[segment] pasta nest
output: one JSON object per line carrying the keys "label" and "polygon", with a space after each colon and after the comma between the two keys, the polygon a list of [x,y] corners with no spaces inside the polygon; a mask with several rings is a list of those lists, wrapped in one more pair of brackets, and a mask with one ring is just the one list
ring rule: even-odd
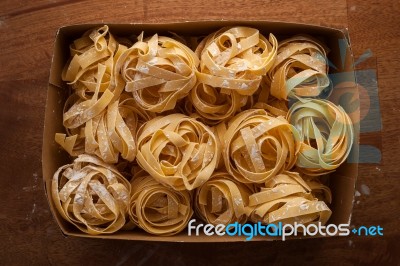
{"label": "pasta nest", "polygon": [[65,165],[59,168],[55,173],[52,180],[52,184],[51,195],[56,208],[63,218],[75,226],[83,232],[94,235],[115,233],[125,225],[129,203],[129,197],[131,188],[130,184],[114,167],[103,162],[94,156],[86,155],[80,155],[70,164]]}
{"label": "pasta nest", "polygon": [[[273,117],[269,113],[262,109],[254,109],[241,112],[229,121],[226,131],[219,129],[218,132],[223,135],[223,156],[226,169],[237,181],[245,183],[263,183],[285,170],[290,170],[296,162],[298,153],[300,148],[300,139],[297,131],[284,117]],[[223,124],[218,127],[224,127]]]}
{"label": "pasta nest", "polygon": [[219,143],[211,129],[195,119],[186,116],[182,114],[173,114],[162,117],[157,117],[147,122],[138,132],[138,144],[137,161],[141,167],[158,181],[177,190],[191,190],[198,187],[209,179],[218,163],[220,155],[220,150]]}
{"label": "pasta nest", "polygon": [[342,107],[338,106],[327,100],[311,99],[299,101],[292,105],[287,115],[288,121],[297,128],[302,142],[301,147],[296,165],[298,166],[300,171],[308,175],[322,175],[333,171],[345,162],[350,153],[354,138],[354,131],[351,119]]}
{"label": "pasta nest", "polygon": [[226,172],[215,172],[210,179],[196,190],[195,205],[196,212],[205,222],[215,225],[222,224],[226,225],[237,222],[242,224],[247,221],[247,215],[249,214],[248,201],[249,196],[254,192],[253,186],[246,184],[240,183],[235,180]]}
{"label": "pasta nest", "polygon": [[198,78],[198,83],[189,94],[189,99],[196,111],[201,116],[210,124],[215,124],[222,120],[228,119],[238,112],[251,100],[251,96],[258,88],[262,78],[272,66],[276,56],[278,44],[274,35],[270,34],[268,40],[256,29],[245,27],[234,27],[232,28],[224,28],[206,37],[198,46],[195,51],[201,60],[200,63],[200,69],[197,74]]}
{"label": "pasta nest", "polygon": [[[266,224],[275,223],[292,224],[296,223],[306,225],[313,223],[319,222],[323,225],[328,221],[331,215],[331,211],[325,202],[320,200],[313,195],[313,191],[309,183],[303,180],[298,173],[286,171],[275,176],[266,182],[259,192],[255,193],[249,197],[249,205],[253,210],[249,218],[254,222],[261,222]],[[325,189],[330,199],[331,193],[327,187],[314,180],[313,185],[317,193],[322,189]]]}
{"label": "pasta nest", "polygon": [[199,60],[193,51],[183,44],[169,37],[159,36],[156,34],[150,38],[143,40],[143,32],[138,38],[138,42],[121,54],[116,64],[116,68],[126,83],[125,90],[132,93],[134,98],[139,106],[145,110],[159,113],[173,109],[179,100],[187,96],[189,92],[195,85],[197,80],[195,72],[199,64]]}
{"label": "pasta nest", "polygon": [[177,191],[171,188],[158,183],[155,179],[148,175],[143,175],[134,177],[132,183],[132,191],[129,210],[129,215],[132,222],[147,232],[152,234],[165,236],[177,234],[186,228],[187,224],[193,213],[191,202],[191,196],[190,192],[185,190],[181,191]]}
{"label": "pasta nest", "polygon": [[[97,156],[107,163],[117,163],[120,155],[124,159],[131,162],[135,159],[137,150],[136,145],[136,132],[143,123],[154,117],[152,113],[147,112],[138,107],[134,99],[125,93],[121,95],[119,99],[109,104],[102,112],[86,121],[85,118],[85,123],[75,128],[70,128],[70,122],[74,123],[78,119],[82,117],[82,107],[79,107],[84,100],[78,99],[69,110],[64,112],[64,123],[66,126],[67,134],[60,133],[56,133],[55,137],[55,141],[59,144],[72,156],[76,156],[83,153],[91,154]],[[72,98],[71,96],[66,103],[66,108],[68,108],[69,102]],[[85,110],[91,110],[90,108]]]}
{"label": "pasta nest", "polygon": [[290,98],[297,99],[307,97],[319,97],[317,96],[327,97],[331,91],[331,84],[328,75],[328,66],[326,54],[326,49],[317,41],[307,36],[296,36],[279,42],[279,46],[275,63],[268,75],[272,95],[277,98],[283,100]]}

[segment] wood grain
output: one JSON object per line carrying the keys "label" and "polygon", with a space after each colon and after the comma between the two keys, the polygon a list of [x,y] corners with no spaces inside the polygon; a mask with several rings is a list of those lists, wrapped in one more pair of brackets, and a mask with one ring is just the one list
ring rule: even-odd
{"label": "wood grain", "polygon": [[[44,1],[18,1],[4,0],[0,8],[0,138],[0,174],[0,190],[3,202],[0,214],[0,262],[5,265],[12,264],[32,264],[36,265],[85,263],[90,265],[109,264],[113,265],[138,264],[202,265],[208,263],[227,265],[238,264],[335,264],[352,265],[356,264],[399,265],[400,235],[398,227],[400,218],[398,154],[400,141],[398,116],[400,108],[400,95],[398,87],[400,83],[400,33],[399,4],[394,1],[353,0],[325,1],[308,0],[294,1],[211,1],[207,0],[193,1],[174,0],[156,1],[137,0],[131,1]],[[45,101],[54,37],[57,29],[62,25],[84,23],[98,23],[165,22],[211,19],[275,20],[315,24],[349,29],[354,53],[359,56],[367,49],[372,49],[375,64],[360,64],[361,69],[375,68],[377,72],[383,130],[379,132],[371,132],[361,136],[361,141],[381,148],[382,160],[380,164],[361,164],[357,188],[362,196],[356,198],[352,224],[357,225],[380,225],[384,227],[384,237],[350,237],[280,242],[215,244],[155,243],[95,240],[63,237],[51,215],[44,195],[41,172],[41,151]]]}

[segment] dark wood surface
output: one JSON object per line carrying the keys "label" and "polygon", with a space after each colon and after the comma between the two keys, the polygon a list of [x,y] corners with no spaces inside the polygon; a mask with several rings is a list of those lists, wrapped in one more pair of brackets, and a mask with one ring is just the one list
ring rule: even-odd
{"label": "dark wood surface", "polygon": [[[0,187],[1,208],[0,217],[0,261],[1,265],[14,264],[32,264],[36,265],[57,264],[75,265],[81,263],[92,265],[155,264],[163,263],[169,265],[203,264],[210,262],[229,265],[244,264],[287,264],[400,265],[400,248],[399,167],[400,125],[399,121],[400,107],[400,6],[399,1],[350,0],[328,1],[307,0],[293,1],[215,1],[203,0],[194,2],[179,0],[149,1],[79,1],[75,0],[51,1],[40,0],[30,1],[2,0],[0,6]],[[377,74],[382,122],[382,131],[361,134],[361,142],[380,147],[382,158],[380,163],[360,164],[357,188],[361,195],[356,198],[352,225],[381,225],[384,229],[384,237],[345,237],[277,242],[258,242],[217,244],[154,243],[64,238],[53,220],[43,190],[41,166],[41,150],[46,92],[54,38],[57,28],[66,24],[91,23],[166,22],[209,19],[274,20],[308,23],[349,29],[354,53],[360,55],[369,48],[374,56],[358,66],[362,69],[375,69]],[[366,108],[368,99],[363,99],[361,108]],[[377,121],[364,121],[371,124]]]}

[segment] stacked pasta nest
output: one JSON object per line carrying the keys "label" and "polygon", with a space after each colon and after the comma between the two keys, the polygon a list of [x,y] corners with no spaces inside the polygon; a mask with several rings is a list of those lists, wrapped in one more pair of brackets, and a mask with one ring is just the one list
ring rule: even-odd
{"label": "stacked pasta nest", "polygon": [[[266,38],[257,29],[245,27],[224,28],[204,38],[191,50],[180,37],[173,38],[156,35],[145,38],[142,32],[132,44],[130,39],[113,37],[107,25],[89,31],[70,45],[70,57],[61,76],[73,90],[64,107],[63,122],[66,132],[56,134],[55,141],[73,157],[72,163],[59,168],[52,179],[52,198],[57,209],[63,218],[87,234],[109,234],[121,230],[133,230],[136,226],[155,235],[173,235],[185,229],[193,214],[211,224],[227,224],[235,222],[290,223],[326,223],[330,216],[331,191],[321,180],[323,176],[337,169],[348,157],[353,141],[353,128],[350,118],[341,107],[321,98],[321,94],[331,89],[326,58],[326,48],[310,36],[297,36],[278,42],[273,33]],[[289,98],[296,102],[288,109]]]}

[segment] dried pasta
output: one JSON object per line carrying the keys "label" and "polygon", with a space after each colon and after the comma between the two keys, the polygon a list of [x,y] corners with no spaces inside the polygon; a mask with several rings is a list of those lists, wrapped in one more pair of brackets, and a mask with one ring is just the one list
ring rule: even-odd
{"label": "dried pasta", "polygon": [[232,28],[224,28],[206,37],[197,47],[196,52],[200,59],[200,69],[197,74],[198,78],[198,85],[193,88],[189,95],[190,100],[197,113],[204,118],[211,124],[215,124],[232,116],[243,108],[260,85],[261,79],[273,65],[275,59],[278,45],[275,36],[271,34],[267,40],[257,29],[245,27],[234,27]]}
{"label": "dried pasta", "polygon": [[130,199],[129,216],[132,222],[150,234],[167,236],[177,234],[186,228],[187,224],[193,213],[191,199],[191,195],[189,191],[177,191],[169,187],[164,186],[148,175],[138,175],[133,178],[132,185],[132,195]]}
{"label": "dried pasta", "polygon": [[302,177],[309,187],[314,197],[316,197],[318,200],[323,201],[328,204],[332,204],[332,194],[330,188],[322,183],[320,179],[322,178],[319,176],[316,177],[303,175]]}
{"label": "dried pasta", "polygon": [[94,235],[114,233],[123,227],[126,221],[128,210],[129,198],[131,187],[129,182],[111,165],[105,163],[93,156],[87,155],[80,155],[74,160],[72,164],[68,164],[61,167],[55,172],[52,181],[51,195],[56,208],[63,218],[75,226],[83,232]]}
{"label": "dried pasta", "polygon": [[291,169],[295,164],[300,146],[300,140],[297,130],[282,117],[275,118],[262,109],[254,109],[241,112],[230,121],[224,135],[223,154],[226,170],[237,180],[244,183],[263,183],[285,170]]}
{"label": "dried pasta", "polygon": [[[328,49],[310,36],[297,36],[278,42],[273,33],[266,38],[256,28],[242,27],[227,27],[213,33],[202,39],[197,36],[182,37],[173,33],[174,39],[156,34],[145,39],[143,31],[133,44],[130,38],[113,37],[107,25],[87,31],[69,46],[70,57],[62,73],[62,78],[72,90],[64,105],[63,122],[66,132],[55,134],[55,141],[74,158],[72,163],[60,167],[54,174],[51,185],[51,198],[61,217],[84,233],[94,235],[115,233],[119,230],[132,230],[138,227],[150,234],[162,236],[171,236],[183,231],[193,215],[212,225],[253,222],[292,224],[296,222],[305,225],[319,223],[326,224],[332,213],[328,206],[332,201],[332,192],[322,176],[336,170],[349,156],[354,140],[354,131],[351,120],[343,108],[321,98],[327,98],[332,88],[326,56]],[[288,99],[293,105],[288,109]]]}
{"label": "dried pasta", "polygon": [[331,211],[324,201],[321,201],[314,197],[308,184],[302,179],[298,173],[286,171],[273,177],[265,183],[265,187],[261,188],[260,192],[254,194],[249,197],[249,205],[254,208],[249,218],[254,222],[260,222],[268,224],[281,222],[284,224],[292,224],[295,222],[306,225],[312,223],[319,222],[323,225],[327,222],[331,215]]}
{"label": "dried pasta", "polygon": [[298,159],[296,163],[300,171],[308,175],[322,175],[331,172],[340,166],[346,159],[350,153],[354,138],[354,133],[351,119],[342,107],[338,106],[327,100],[310,99],[308,100],[300,101],[293,104],[288,113],[287,117],[288,121],[296,127],[299,132],[302,141]]}
{"label": "dried pasta", "polygon": [[150,38],[143,40],[143,32],[135,44],[124,52],[119,58],[116,64],[116,68],[126,83],[125,90],[132,93],[134,98],[139,106],[145,110],[160,113],[174,108],[178,100],[184,98],[195,85],[197,80],[195,72],[199,64],[199,60],[193,51],[183,44],[173,39],[167,37],[155,35]]}
{"label": "dried pasta", "polygon": [[270,83],[267,78],[263,78],[263,79],[258,90],[253,96],[253,102],[256,103],[252,105],[252,108],[257,109],[265,109],[272,115],[277,117],[280,116],[286,117],[288,110],[288,104],[286,100],[281,100],[276,98],[270,94]]}
{"label": "dried pasta", "polygon": [[220,148],[213,132],[205,125],[193,118],[188,117],[182,114],[173,114],[162,117],[156,117],[145,124],[138,132],[138,145],[137,160],[140,166],[159,182],[178,190],[191,190],[198,187],[209,179],[217,165],[220,155]]}
{"label": "dried pasta", "polygon": [[307,36],[296,36],[279,42],[279,46],[275,63],[268,75],[271,82],[271,93],[275,98],[286,100],[289,98],[297,99],[307,97],[316,97],[320,95],[322,91],[331,85],[328,76],[328,67],[325,48],[317,41]]}
{"label": "dried pasta", "polygon": [[73,135],[67,136],[66,134],[58,133],[55,135],[56,142],[60,144],[70,155],[75,156],[84,153],[96,155],[108,163],[117,163],[119,156],[128,161],[134,161],[136,154],[136,133],[140,125],[154,117],[152,114],[138,108],[133,98],[129,98],[128,96],[123,94],[120,99],[109,104],[103,112],[89,120],[77,130],[78,132]]}
{"label": "dried pasta", "polygon": [[196,213],[205,221],[213,225],[222,224],[227,225],[234,222],[245,223],[250,210],[248,207],[248,199],[254,190],[255,189],[246,184],[240,183],[235,180],[226,172],[215,172],[210,179],[196,190],[195,205]]}

